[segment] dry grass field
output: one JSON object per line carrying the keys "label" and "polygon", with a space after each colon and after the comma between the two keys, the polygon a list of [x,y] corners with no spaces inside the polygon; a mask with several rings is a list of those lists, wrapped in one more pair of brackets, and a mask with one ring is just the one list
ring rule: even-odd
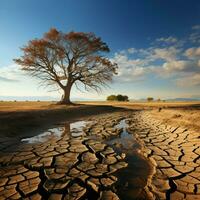
{"label": "dry grass field", "polygon": [[[76,102],[76,104],[87,105],[109,105],[119,107],[123,107],[135,109],[145,109],[160,108],[158,107],[165,108],[169,108],[184,109],[188,110],[189,109],[200,109],[200,102],[194,101],[196,102],[118,102],[98,101],[78,101],[80,102]],[[62,109],[67,107],[63,105],[57,105],[56,102],[44,101],[36,102],[38,101],[1,101],[0,104],[0,112],[4,111],[8,112],[9,111],[13,112],[14,111],[25,111],[36,110],[57,109]],[[73,106],[66,106],[69,107],[75,107]]]}
{"label": "dry grass field", "polygon": [[146,102],[141,102],[137,101],[133,102],[132,101],[128,102],[124,102],[108,101],[86,101],[82,102],[77,102],[79,103],[83,103],[89,105],[109,105],[121,107],[136,108],[141,109],[158,108],[158,107],[165,108],[186,108],[184,109],[193,108],[200,108],[200,101],[182,102]]}
{"label": "dry grass field", "polygon": [[36,101],[15,101],[1,101],[0,104],[0,112],[7,112],[24,111],[42,110],[54,109],[58,109],[66,108],[66,106],[56,105],[56,103],[55,102],[43,101],[38,102]]}

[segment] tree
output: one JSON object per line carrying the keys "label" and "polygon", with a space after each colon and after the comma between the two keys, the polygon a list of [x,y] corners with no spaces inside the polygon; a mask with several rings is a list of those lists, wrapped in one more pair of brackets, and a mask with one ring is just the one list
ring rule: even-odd
{"label": "tree", "polygon": [[23,55],[19,58],[13,60],[32,76],[39,78],[41,80],[40,84],[47,86],[57,86],[57,89],[63,89],[63,96],[60,102],[62,104],[71,104],[70,95],[71,89],[74,84],[79,88],[79,83],[83,83],[85,90],[93,89],[100,92],[102,86],[107,85],[107,82],[111,81],[114,74],[116,74],[117,64],[112,62],[103,55],[109,51],[109,47],[98,37],[97,37],[92,33],[74,32],[64,33],[53,28],[42,37],[44,38],[38,39],[30,40],[27,45],[21,48]]}
{"label": "tree", "polygon": [[129,100],[128,96],[124,95],[123,97],[124,101],[129,101]]}
{"label": "tree", "polygon": [[117,100],[120,101],[124,101],[124,99],[123,95],[119,94],[117,96]]}
{"label": "tree", "polygon": [[107,101],[116,101],[117,100],[116,95],[111,95],[107,97]]}
{"label": "tree", "polygon": [[107,101],[129,101],[128,98],[128,96],[119,94],[117,96],[115,95],[111,95],[107,97]]}
{"label": "tree", "polygon": [[147,100],[149,102],[153,101],[155,99],[152,97],[148,97]]}
{"label": "tree", "polygon": [[119,94],[116,96],[118,102],[119,101],[129,101],[128,98],[128,96]]}

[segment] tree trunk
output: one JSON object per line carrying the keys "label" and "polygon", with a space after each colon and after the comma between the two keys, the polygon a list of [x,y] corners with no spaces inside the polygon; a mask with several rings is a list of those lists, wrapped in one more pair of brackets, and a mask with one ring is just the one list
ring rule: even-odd
{"label": "tree trunk", "polygon": [[67,104],[65,105],[72,104],[71,100],[70,102],[70,95],[72,84],[67,84],[67,86],[63,89],[64,93],[60,102],[62,104]]}

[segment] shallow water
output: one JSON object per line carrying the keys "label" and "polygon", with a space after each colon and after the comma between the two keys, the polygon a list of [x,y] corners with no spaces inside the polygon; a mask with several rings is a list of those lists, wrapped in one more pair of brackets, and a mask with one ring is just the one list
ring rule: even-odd
{"label": "shallow water", "polygon": [[107,141],[107,144],[111,145],[116,152],[120,154],[125,153],[126,155],[125,161],[128,163],[128,167],[116,173],[118,180],[116,187],[117,193],[121,200],[145,199],[149,199],[146,193],[143,188],[144,188],[147,182],[148,177],[152,172],[152,168],[147,160],[139,154],[139,153],[141,146],[135,138],[133,134],[129,134],[127,130],[128,126],[125,119],[124,119],[119,122],[119,123],[115,128],[123,129],[119,137],[112,139]]}
{"label": "shallow water", "polygon": [[33,143],[44,142],[53,137],[57,139],[62,137],[63,133],[64,132],[68,132],[71,136],[72,137],[77,137],[82,136],[84,135],[83,130],[84,127],[89,123],[91,123],[88,121],[79,121],[71,123],[66,123],[62,126],[57,127],[49,129],[45,132],[44,132],[32,137],[26,138],[21,139],[22,142]]}

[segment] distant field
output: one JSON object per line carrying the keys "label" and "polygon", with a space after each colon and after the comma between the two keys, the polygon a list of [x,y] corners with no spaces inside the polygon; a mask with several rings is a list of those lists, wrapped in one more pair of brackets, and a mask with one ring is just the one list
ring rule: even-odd
{"label": "distant field", "polygon": [[50,109],[66,107],[67,106],[56,105],[56,102],[44,101],[39,102],[35,101],[15,101],[17,102],[11,101],[1,101],[0,104],[0,112],[3,111],[12,111],[10,112],[17,111],[22,111],[39,110],[46,110]]}
{"label": "distant field", "polygon": [[78,103],[83,103],[89,105],[109,105],[121,107],[136,108],[140,109],[145,108],[159,108],[157,107],[166,108],[183,108],[194,107],[192,108],[200,107],[200,101],[182,102],[117,102],[99,101],[89,101],[87,102],[80,102]]}
{"label": "distant field", "polygon": [[[124,107],[138,109],[159,108],[157,107],[168,108],[189,108],[193,108],[200,107],[200,102],[194,101],[196,102],[117,102],[97,101],[83,101],[79,102],[75,102],[79,104],[94,105],[110,105],[120,107]],[[18,102],[10,101],[1,101],[0,104],[0,112],[3,111],[15,111],[42,110],[55,109],[59,109],[66,108],[66,106],[60,105],[56,105],[56,102],[50,101],[39,101],[41,102],[33,101],[16,101]]]}

